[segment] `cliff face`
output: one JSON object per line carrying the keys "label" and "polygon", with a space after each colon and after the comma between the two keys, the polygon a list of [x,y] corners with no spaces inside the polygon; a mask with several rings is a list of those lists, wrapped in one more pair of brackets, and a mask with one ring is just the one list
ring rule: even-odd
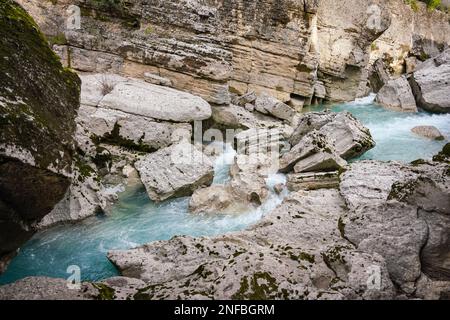
{"label": "cliff face", "polygon": [[[266,92],[286,102],[309,103],[323,98],[334,101],[350,100],[367,93],[368,66],[382,56],[387,68],[403,66],[405,58],[413,52],[429,51],[429,47],[440,50],[450,42],[448,16],[441,12],[428,12],[422,3],[416,13],[405,1],[363,0],[334,1],[328,0],[261,0],[255,1],[229,0],[151,0],[104,1],[92,0],[63,0],[55,3],[32,0],[19,0],[37,20],[66,64],[80,71],[95,72],[113,72],[140,78],[147,72],[169,79],[176,89],[185,90],[201,96],[213,104],[226,105],[230,102],[230,93]],[[81,29],[67,29],[68,18],[75,12],[67,9],[73,4],[79,6],[81,15]]]}
{"label": "cliff face", "polygon": [[31,17],[14,1],[2,1],[0,5],[0,180],[0,273],[8,259],[33,233],[33,225],[46,215],[63,196],[70,183],[69,177],[75,146],[72,138],[75,128],[74,120],[79,103],[79,93],[80,85],[78,77],[73,73],[64,69],[58,58],[49,47],[46,40]]}
{"label": "cliff face", "polygon": [[[391,26],[372,44],[370,52],[370,59],[371,63],[375,62],[378,58],[382,61],[389,75],[396,76],[408,71],[406,61],[413,58],[423,61],[438,54],[448,48],[450,41],[450,30],[449,15],[439,10],[431,10],[427,9],[425,4],[421,4],[415,11],[410,5],[405,5],[403,0],[388,1],[388,7],[392,15]],[[448,5],[444,0],[442,5]]]}

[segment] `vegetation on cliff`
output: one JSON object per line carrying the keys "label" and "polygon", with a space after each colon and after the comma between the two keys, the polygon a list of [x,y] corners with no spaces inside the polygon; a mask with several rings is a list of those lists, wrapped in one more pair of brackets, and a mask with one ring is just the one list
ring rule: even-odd
{"label": "vegetation on cliff", "polygon": [[0,74],[2,81],[0,88],[0,143],[10,146],[14,146],[30,152],[38,166],[44,169],[51,165],[61,170],[68,170],[73,150],[72,136],[75,130],[75,121],[76,111],[79,105],[80,81],[76,74],[68,69],[63,69],[58,57],[47,44],[47,39],[39,30],[33,19],[28,15],[24,9],[13,1],[1,1],[0,6]]}

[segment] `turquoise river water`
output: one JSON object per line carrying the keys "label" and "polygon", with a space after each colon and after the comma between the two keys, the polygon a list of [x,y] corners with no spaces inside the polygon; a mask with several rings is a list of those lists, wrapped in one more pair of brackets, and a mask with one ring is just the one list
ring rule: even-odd
{"label": "turquoise river water", "polygon": [[[82,280],[90,280],[94,281],[118,275],[117,271],[105,256],[108,251],[114,249],[126,249],[157,240],[167,240],[176,235],[211,236],[244,229],[261,219],[264,215],[282,202],[282,198],[272,193],[270,199],[261,208],[248,213],[232,215],[195,215],[188,212],[189,198],[174,199],[157,205],[150,201],[144,188],[123,193],[111,215],[91,217],[77,224],[58,226],[38,233],[22,248],[5,273],[0,276],[0,284],[6,284],[28,276],[68,277],[67,268],[72,265],[80,266]],[[373,104],[373,96],[350,103],[328,107],[335,111],[348,110],[369,128],[378,146],[363,155],[360,159],[393,160],[409,162],[419,158],[428,159],[442,149],[446,141],[432,141],[417,136],[409,131],[416,125],[432,125],[437,127],[446,137],[450,137],[450,115],[434,115],[423,113],[412,114],[389,111]],[[228,148],[223,156],[217,160],[215,175],[215,183],[222,183],[227,179],[230,161],[234,156],[234,151]],[[280,175],[273,175],[267,180],[269,187],[283,181],[284,177]],[[324,109],[319,107],[313,110]]]}

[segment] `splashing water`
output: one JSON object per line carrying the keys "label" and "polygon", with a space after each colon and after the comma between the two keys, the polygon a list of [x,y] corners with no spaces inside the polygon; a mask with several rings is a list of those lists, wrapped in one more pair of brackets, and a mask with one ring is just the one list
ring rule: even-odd
{"label": "splashing water", "polygon": [[[65,272],[70,265],[76,265],[80,267],[82,280],[88,280],[95,281],[118,275],[118,272],[106,257],[107,252],[114,249],[127,249],[158,240],[167,240],[176,235],[205,236],[212,236],[242,230],[260,220],[265,214],[281,204],[283,195],[279,196],[271,192],[269,199],[259,208],[249,212],[232,215],[225,215],[221,214],[213,215],[192,214],[188,212],[189,198],[182,198],[171,200],[158,204],[151,201],[143,187],[138,190],[126,192],[121,196],[111,215],[92,217],[74,225],[58,226],[36,234],[21,250],[18,256],[13,260],[5,273],[0,276],[0,284],[6,284],[28,276],[45,276],[66,278],[70,275]],[[216,162],[214,183],[218,184],[226,182],[229,178],[229,168],[236,152],[228,144],[223,154],[217,158]],[[274,185],[281,182],[285,182],[285,177],[281,175],[271,175],[267,180],[269,187],[272,191]]]}
{"label": "splashing water", "polygon": [[[407,113],[391,111],[384,108],[378,105],[374,104],[375,94],[350,103],[330,106],[328,107],[334,112],[349,111],[367,127],[369,128],[372,135],[377,144],[375,148],[367,152],[357,160],[380,160],[385,161],[394,160],[406,162],[410,162],[419,159],[431,159],[433,155],[438,153],[448,141],[450,134],[450,114],[430,114],[425,112],[413,113]],[[447,138],[446,141],[435,141],[421,137],[410,131],[413,127],[423,125],[434,126],[440,130],[443,135]],[[325,109],[325,106],[308,109],[311,111],[320,111]]]}
{"label": "splashing water", "polygon": [[[272,188],[277,184],[285,182],[285,175],[272,175],[266,181],[271,192],[269,200],[256,210],[244,214],[228,215],[196,215],[188,213],[189,198],[176,199],[157,204],[149,200],[144,188],[134,191],[125,192],[113,210],[113,215],[92,217],[74,225],[60,226],[38,233],[22,248],[19,254],[11,263],[6,273],[0,276],[0,284],[9,283],[27,276],[45,276],[65,278],[69,276],[66,272],[68,266],[75,265],[80,266],[82,279],[94,281],[118,275],[117,271],[106,257],[107,251],[115,249],[128,249],[152,241],[169,239],[176,235],[211,236],[244,229],[260,220],[264,215],[280,204],[286,193],[278,197]],[[329,107],[336,112],[345,110],[349,111],[369,128],[377,144],[375,148],[363,155],[361,159],[412,161],[419,158],[429,159],[440,150],[446,142],[433,141],[417,136],[410,131],[416,125],[432,125],[437,127],[446,137],[450,137],[450,115],[433,115],[426,113],[403,113],[390,111],[374,104],[374,95],[353,102]],[[221,184],[229,180],[229,169],[236,152],[228,144],[224,153],[217,158],[216,162],[214,184]],[[326,107],[317,107],[309,111],[320,111]]]}

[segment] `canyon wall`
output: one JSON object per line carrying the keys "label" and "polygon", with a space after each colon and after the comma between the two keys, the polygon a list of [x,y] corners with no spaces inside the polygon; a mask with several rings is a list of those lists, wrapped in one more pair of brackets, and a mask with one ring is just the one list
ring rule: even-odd
{"label": "canyon wall", "polygon": [[34,231],[35,224],[52,209],[55,204],[61,200],[69,186],[75,145],[73,139],[76,112],[79,105],[80,81],[76,74],[63,68],[58,58],[51,49],[31,17],[18,5],[12,1],[2,1],[0,5],[0,180],[0,273],[4,270],[8,261],[15,253],[17,248],[30,238]]}
{"label": "canyon wall", "polygon": [[[419,10],[414,10],[402,0],[386,1],[380,0],[348,1],[314,0],[260,0],[256,1],[236,0],[130,0],[124,1],[92,0],[62,0],[54,1],[18,0],[34,16],[65,64],[79,71],[90,72],[109,72],[141,78],[158,76],[175,88],[199,95],[214,105],[228,105],[232,94],[243,94],[250,91],[269,93],[283,101],[298,104],[308,104],[317,100],[346,101],[367,93],[370,88],[367,84],[371,64],[381,57],[388,68],[397,70],[407,56],[413,54],[425,56],[421,51],[440,51],[450,43],[450,27],[446,13],[426,10],[425,4],[419,4]],[[78,9],[70,5],[79,6],[80,26],[76,26]]]}

